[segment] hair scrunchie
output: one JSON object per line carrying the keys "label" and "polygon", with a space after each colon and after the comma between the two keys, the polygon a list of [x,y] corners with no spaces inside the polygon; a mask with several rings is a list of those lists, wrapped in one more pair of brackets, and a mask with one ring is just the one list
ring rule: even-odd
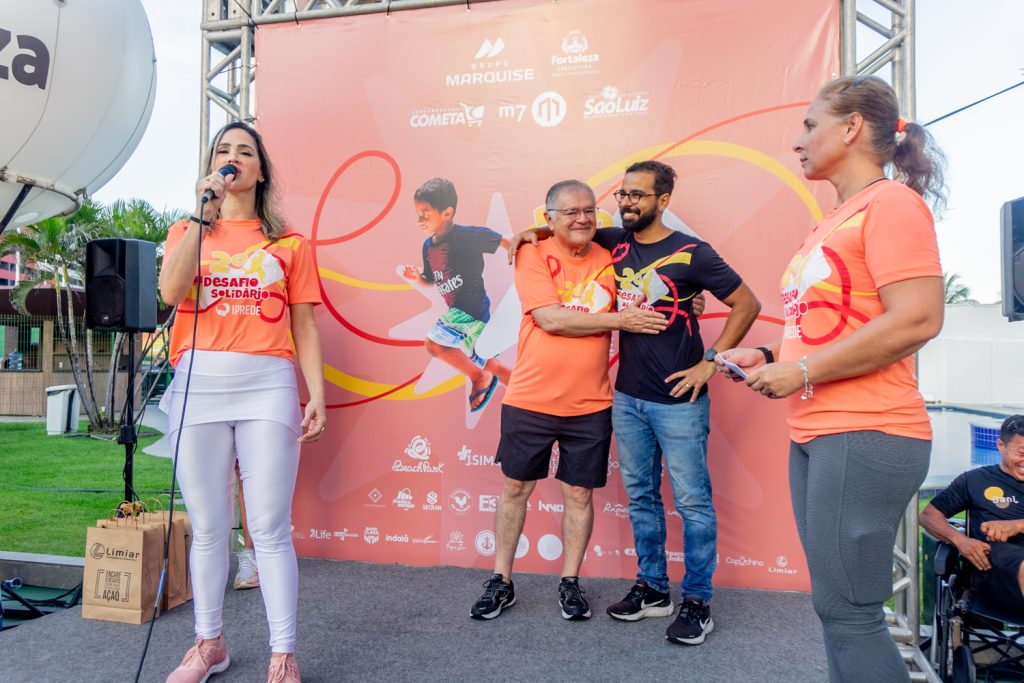
{"label": "hair scrunchie", "polygon": [[898,118],[896,124],[895,142],[898,146],[906,137],[905,127],[907,123],[905,119],[901,118]]}

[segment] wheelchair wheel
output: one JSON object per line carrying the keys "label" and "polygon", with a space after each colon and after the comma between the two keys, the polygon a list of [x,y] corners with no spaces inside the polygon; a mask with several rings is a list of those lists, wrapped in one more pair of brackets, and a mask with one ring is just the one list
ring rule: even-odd
{"label": "wheelchair wheel", "polygon": [[952,683],[975,683],[976,677],[975,667],[972,654],[969,647],[964,643],[954,650],[953,655],[951,679]]}

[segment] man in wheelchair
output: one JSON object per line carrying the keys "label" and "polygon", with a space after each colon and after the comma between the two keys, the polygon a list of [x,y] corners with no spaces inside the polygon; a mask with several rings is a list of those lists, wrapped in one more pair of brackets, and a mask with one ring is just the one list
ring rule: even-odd
{"label": "man in wheelchair", "polygon": [[[956,596],[963,596],[962,590],[969,589],[969,596],[956,604],[936,605],[937,613],[947,608],[979,614],[1019,630],[1024,623],[1024,415],[1013,415],[1002,423],[997,444],[1001,459],[998,464],[970,470],[960,475],[925,507],[919,518],[921,526],[935,538],[954,547],[973,568],[973,577],[956,576]],[[951,525],[947,519],[962,512],[967,512],[966,534]],[[1021,657],[1001,646],[993,646],[1020,666]]]}

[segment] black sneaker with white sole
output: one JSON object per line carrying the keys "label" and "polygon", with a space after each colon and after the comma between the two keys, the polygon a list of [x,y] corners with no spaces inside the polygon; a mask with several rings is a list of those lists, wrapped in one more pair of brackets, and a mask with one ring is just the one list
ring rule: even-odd
{"label": "black sneaker with white sole", "polygon": [[483,584],[485,591],[479,600],[472,607],[470,616],[475,619],[492,619],[498,617],[503,610],[515,605],[515,597],[514,586],[512,582],[505,583],[501,574],[495,574]]}
{"label": "black sneaker with white sole", "polygon": [[559,601],[563,618],[570,620],[581,620],[590,618],[592,614],[590,607],[583,594],[585,590],[580,586],[578,577],[563,577],[559,586]]}
{"label": "black sneaker with white sole", "polygon": [[697,645],[703,643],[707,635],[713,631],[714,627],[709,605],[698,598],[690,597],[685,597],[676,619],[666,630],[666,637],[669,641],[689,645]]}
{"label": "black sneaker with white sole", "polygon": [[642,581],[638,581],[623,600],[608,607],[606,611],[609,616],[624,621],[636,621],[648,617],[663,617],[672,615],[674,606],[668,593],[659,592]]}

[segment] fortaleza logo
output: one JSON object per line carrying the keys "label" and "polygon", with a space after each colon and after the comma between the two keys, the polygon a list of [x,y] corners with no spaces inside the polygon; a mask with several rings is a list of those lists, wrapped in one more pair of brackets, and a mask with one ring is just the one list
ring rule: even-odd
{"label": "fortaleza logo", "polygon": [[726,564],[739,567],[762,567],[766,565],[763,561],[754,559],[742,555],[738,557],[726,556]]}
{"label": "fortaleza logo", "polygon": [[411,128],[452,127],[462,126],[469,127],[478,127],[482,126],[485,113],[485,105],[470,105],[460,102],[458,107],[434,108],[423,108],[415,110],[410,115],[409,124]]}
{"label": "fortaleza logo", "polygon": [[622,92],[616,87],[610,85],[604,87],[599,95],[595,95],[587,99],[584,104],[584,119],[611,118],[630,116],[645,116],[648,112],[650,99],[645,91]]}
{"label": "fortaleza logo", "polygon": [[587,74],[594,74],[598,72],[597,65],[600,60],[600,54],[589,51],[589,43],[584,33],[580,30],[572,30],[564,36],[561,42],[561,54],[551,54],[550,63],[554,70],[555,77]]}
{"label": "fortaleza logo", "polygon": [[1018,499],[1014,496],[1007,496],[1002,488],[995,486],[990,486],[984,490],[983,494],[984,498],[990,501],[999,509],[1006,509],[1012,504],[1018,504]]}
{"label": "fortaleza logo", "polygon": [[468,467],[481,466],[495,466],[495,455],[476,454],[472,452],[468,446],[464,445],[457,453],[458,460]]}
{"label": "fortaleza logo", "polygon": [[376,527],[366,527],[363,533],[363,537],[364,541],[368,544],[374,544],[378,542],[380,536],[379,531]]}
{"label": "fortaleza logo", "polygon": [[417,434],[403,451],[408,457],[420,461],[413,465],[406,464],[400,459],[396,459],[391,467],[393,472],[444,474],[444,463],[432,465],[428,462],[431,452],[429,441]]}
{"label": "fortaleza logo", "polygon": [[459,87],[475,85],[490,85],[494,84],[532,81],[536,79],[536,73],[534,68],[513,66],[509,60],[498,58],[505,52],[506,44],[500,36],[493,41],[485,37],[476,52],[467,72],[444,74],[445,87]]}
{"label": "fortaleza logo", "polygon": [[789,562],[787,557],[783,555],[776,557],[775,566],[769,566],[768,569],[769,573],[773,573],[789,575],[794,575],[798,573],[798,570],[792,569],[788,567]]}
{"label": "fortaleza logo", "polygon": [[92,545],[89,551],[91,556],[95,559],[113,559],[134,561],[140,557],[140,553],[123,548],[111,548],[97,542]]}

